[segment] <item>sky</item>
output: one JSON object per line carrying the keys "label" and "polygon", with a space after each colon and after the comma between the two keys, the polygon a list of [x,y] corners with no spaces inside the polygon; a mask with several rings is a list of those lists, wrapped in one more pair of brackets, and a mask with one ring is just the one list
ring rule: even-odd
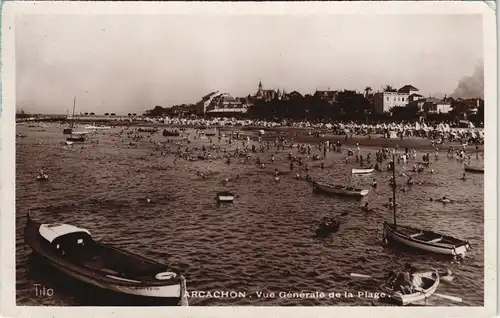
{"label": "sky", "polygon": [[114,112],[118,114],[139,113],[158,105],[166,107],[178,104],[198,102],[203,96],[213,91],[227,92],[236,97],[255,93],[260,79],[265,89],[284,89],[288,92],[295,90],[305,94],[321,90],[351,89],[361,91],[367,86],[380,91],[387,84],[397,88],[409,83],[419,88],[422,95],[452,95],[461,81],[473,76],[483,65],[482,21],[480,15],[363,15],[298,16],[288,15],[273,16],[189,15],[24,15],[16,19],[16,87],[17,109],[29,112],[59,114],[71,112],[75,95],[77,112]]}

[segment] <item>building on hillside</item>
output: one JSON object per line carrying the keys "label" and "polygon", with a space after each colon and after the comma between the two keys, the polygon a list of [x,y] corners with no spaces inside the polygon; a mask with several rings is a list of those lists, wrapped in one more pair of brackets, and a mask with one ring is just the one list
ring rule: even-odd
{"label": "building on hillside", "polygon": [[416,93],[412,93],[414,94],[409,95],[408,100],[409,103],[412,103],[413,102],[424,98],[425,97],[421,95]]}
{"label": "building on hillside", "polygon": [[214,91],[202,97],[201,101],[196,104],[196,114],[199,115],[203,115],[206,113],[207,109],[212,102],[213,99],[221,94],[219,91]]}
{"label": "building on hillside", "polygon": [[447,101],[440,99],[429,97],[431,98],[423,98],[412,102],[408,104],[408,106],[413,105],[417,106],[418,110],[423,113],[430,114],[437,114],[441,113],[442,114],[449,113],[452,109],[451,103]]}
{"label": "building on hillside", "polygon": [[317,90],[314,95],[314,97],[322,99],[327,101],[331,104],[333,104],[336,100],[337,94],[338,96],[338,91],[333,91],[329,90],[325,91],[319,91]]}
{"label": "building on hillside", "polygon": [[215,91],[203,97],[201,101],[197,103],[196,108],[196,113],[199,115],[204,115],[210,112],[215,110],[226,109],[234,109],[232,110],[238,109],[240,112],[242,108],[244,108],[242,103],[227,93],[222,93],[218,91]]}
{"label": "building on hillside", "polygon": [[303,95],[297,91],[293,91],[290,93],[285,93],[282,97],[283,100],[290,100],[299,99],[303,98]]}
{"label": "building on hillside", "polygon": [[281,92],[279,89],[275,90],[263,89],[263,86],[261,81],[259,81],[258,88],[256,94],[254,95],[254,99],[263,101],[268,102],[272,100],[281,99],[284,92],[285,91]]}
{"label": "building on hillside", "polygon": [[397,91],[400,93],[411,95],[414,94],[418,94],[419,90],[415,87],[411,85],[406,85],[402,87]]}
{"label": "building on hillside", "polygon": [[[400,107],[408,105],[411,95],[417,95],[418,89],[410,85],[406,85],[399,89],[399,90],[379,92],[374,94],[374,111],[379,114],[382,114],[390,111],[391,108],[396,107]],[[412,97],[415,98],[416,96]]]}
{"label": "building on hillside", "polygon": [[423,111],[428,114],[449,113],[451,109],[451,103],[443,101],[443,100],[435,98],[427,98],[425,99],[424,100],[423,107]]}

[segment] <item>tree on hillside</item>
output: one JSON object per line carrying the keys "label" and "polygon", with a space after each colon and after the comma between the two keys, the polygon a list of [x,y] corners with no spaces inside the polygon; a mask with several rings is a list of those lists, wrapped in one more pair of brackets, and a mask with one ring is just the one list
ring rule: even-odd
{"label": "tree on hillside", "polygon": [[364,90],[365,94],[365,97],[367,97],[370,93],[372,90],[373,89],[369,86],[367,86],[367,88],[366,86]]}
{"label": "tree on hillside", "polygon": [[396,90],[393,86],[389,85],[385,85],[383,88],[383,91],[386,92],[396,92]]}
{"label": "tree on hillside", "polygon": [[364,120],[371,110],[371,104],[363,95],[351,90],[345,90],[338,93],[336,99],[336,105],[337,105],[340,117],[345,119],[352,120]]}
{"label": "tree on hillside", "polygon": [[390,111],[393,117],[393,119],[398,120],[417,120],[419,116],[419,109],[417,105],[415,104],[411,104],[407,106],[400,106],[392,107]]}

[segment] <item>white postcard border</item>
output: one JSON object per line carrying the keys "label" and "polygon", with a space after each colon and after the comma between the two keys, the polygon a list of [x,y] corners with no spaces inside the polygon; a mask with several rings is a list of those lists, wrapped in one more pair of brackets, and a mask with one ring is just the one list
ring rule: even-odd
{"label": "white postcard border", "polygon": [[[497,176],[497,70],[497,48],[495,12],[487,2],[372,2],[341,2],[327,3],[323,2],[235,3],[209,3],[113,2],[4,2],[2,12],[2,110],[0,123],[1,179],[0,195],[1,255],[1,269],[0,284],[1,290],[0,315],[7,317],[89,317],[93,316],[138,317],[161,317],[169,315],[180,317],[237,317],[272,316],[295,317],[309,316],[322,317],[342,316],[419,317],[496,317],[497,283],[497,180],[492,176]],[[485,167],[490,178],[485,178],[485,201],[484,248],[485,254],[484,307],[425,307],[413,308],[385,307],[249,307],[245,306],[231,307],[165,307],[148,308],[138,307],[51,307],[15,306],[15,226],[15,78],[15,16],[21,14],[190,14],[241,14],[269,15],[273,14],[302,15],[352,14],[357,15],[390,14],[427,15],[450,14],[478,14],[483,16],[484,36],[485,103],[486,107],[485,126]]]}

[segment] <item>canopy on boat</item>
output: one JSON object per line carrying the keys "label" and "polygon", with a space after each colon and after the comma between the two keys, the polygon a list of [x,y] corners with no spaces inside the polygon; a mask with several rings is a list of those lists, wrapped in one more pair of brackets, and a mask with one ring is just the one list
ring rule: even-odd
{"label": "canopy on boat", "polygon": [[56,223],[54,224],[42,224],[39,229],[40,235],[48,241],[52,243],[55,239],[64,235],[81,232],[86,233],[90,235],[89,231],[85,229],[79,228],[78,227],[66,224],[60,224]]}

